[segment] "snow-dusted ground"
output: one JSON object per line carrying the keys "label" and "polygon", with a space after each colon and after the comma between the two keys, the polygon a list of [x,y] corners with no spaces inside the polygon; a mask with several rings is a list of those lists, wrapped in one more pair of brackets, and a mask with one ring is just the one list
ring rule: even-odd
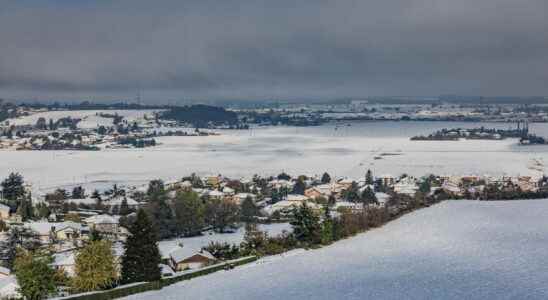
{"label": "snow-dusted ground", "polygon": [[[51,189],[58,186],[80,184],[96,185],[104,183],[139,184],[154,178],[176,179],[194,172],[202,175],[221,174],[233,177],[259,175],[274,175],[284,171],[294,174],[320,174],[327,170],[332,176],[362,176],[369,167],[378,175],[389,173],[396,175],[404,173],[420,176],[428,173],[445,174],[510,175],[529,174],[528,163],[532,158],[548,161],[548,146],[517,146],[517,140],[491,141],[410,141],[408,137],[418,134],[426,134],[444,127],[470,127],[479,126],[509,128],[509,124],[488,124],[433,122],[363,122],[345,126],[327,125],[316,127],[271,127],[248,130],[219,130],[222,135],[201,137],[164,137],[156,139],[163,145],[142,149],[119,149],[93,152],[63,151],[0,151],[0,179],[14,171],[19,172],[36,187]],[[541,135],[548,136],[548,124],[532,124],[533,129]],[[374,159],[383,153],[394,153],[399,155],[384,156],[380,159]]]}
{"label": "snow-dusted ground", "polygon": [[143,118],[144,115],[152,116],[154,110],[76,110],[74,111],[54,111],[42,112],[29,115],[14,119],[8,119],[9,125],[32,125],[36,124],[37,120],[42,117],[46,119],[46,122],[49,122],[49,118],[56,122],[59,119],[67,117],[78,118],[83,119],[77,126],[81,128],[94,128],[99,125],[112,126],[113,118],[106,118],[98,116],[99,113],[110,114],[117,114],[124,117],[128,122]]}
{"label": "snow-dusted ground", "polygon": [[300,250],[283,255],[260,260],[256,263],[179,283],[157,291],[131,296],[125,299],[284,299],[523,299],[548,299],[548,217],[548,200],[532,201],[490,202],[450,201],[409,214],[382,227],[321,249],[308,251]]}
{"label": "snow-dusted ground", "polygon": [[[197,251],[213,242],[226,243],[239,245],[243,240],[245,232],[245,227],[240,227],[235,233],[226,233],[222,234],[216,233],[206,234],[201,236],[160,241],[159,247],[163,253],[168,253],[169,249],[173,249],[177,244],[182,243],[183,247],[191,248]],[[286,223],[274,223],[272,224],[262,224],[258,225],[258,229],[267,232],[269,236],[275,236],[280,234],[284,231],[291,232],[292,228],[290,224]]]}

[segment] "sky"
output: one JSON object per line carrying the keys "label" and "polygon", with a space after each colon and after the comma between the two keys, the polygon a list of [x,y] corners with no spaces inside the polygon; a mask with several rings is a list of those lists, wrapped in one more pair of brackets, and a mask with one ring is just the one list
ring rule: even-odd
{"label": "sky", "polygon": [[148,102],[187,99],[317,99],[401,95],[418,96],[448,94],[493,96],[500,95],[517,96],[548,95],[548,0],[301,0],[110,0],[0,0],[0,99],[94,99],[135,98],[138,94]]}

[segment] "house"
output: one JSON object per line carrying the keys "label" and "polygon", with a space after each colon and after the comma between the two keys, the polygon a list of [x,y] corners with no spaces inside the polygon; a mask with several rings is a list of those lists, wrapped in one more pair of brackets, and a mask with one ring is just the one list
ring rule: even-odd
{"label": "house", "polygon": [[220,191],[216,190],[211,190],[213,191],[209,191],[207,194],[210,199],[215,199],[220,200],[224,198],[224,193]]}
{"label": "house", "polygon": [[49,265],[51,266],[56,270],[64,272],[68,277],[72,277],[75,276],[75,252],[73,251],[67,251],[63,252],[59,252],[54,254],[53,257],[53,262]]}
{"label": "house", "polygon": [[12,275],[4,278],[0,278],[0,299],[20,299],[21,297],[20,293],[18,292],[19,288],[19,286],[17,282],[16,277]]}
{"label": "house", "polygon": [[390,186],[394,185],[395,181],[395,177],[391,176],[393,175],[386,174],[379,177],[379,178],[382,184],[382,185],[386,186]]}
{"label": "house", "polygon": [[307,201],[309,198],[307,196],[298,194],[288,194],[286,197],[286,201],[296,203],[301,203]]}
{"label": "house", "polygon": [[444,181],[441,188],[447,193],[453,195],[463,195],[462,190],[460,186],[461,182],[462,182],[460,178],[456,177],[450,177],[450,178]]}
{"label": "house", "polygon": [[0,279],[5,278],[11,275],[11,273],[10,269],[0,266]]}
{"label": "house", "polygon": [[233,201],[237,204],[241,204],[245,199],[249,197],[250,198],[255,202],[256,200],[256,195],[251,193],[239,193],[233,196]]}
{"label": "house", "polygon": [[105,214],[97,215],[84,219],[84,221],[88,226],[88,227],[101,233],[106,234],[115,235],[119,233],[119,224],[118,219],[112,216]]}
{"label": "house", "polygon": [[25,225],[34,232],[35,232],[39,240],[44,244],[48,244],[54,241],[65,241],[74,240],[80,237],[83,228],[81,224],[75,222],[69,221],[63,222],[34,222],[26,223]]}
{"label": "house", "polygon": [[414,179],[410,177],[404,177],[397,183],[393,185],[394,191],[395,193],[408,195],[410,196],[414,196],[418,189],[419,189]]}
{"label": "house", "polygon": [[169,261],[171,268],[177,272],[189,269],[198,269],[211,264],[215,263],[216,259],[212,254],[207,251],[203,250],[198,251],[189,247],[183,247],[185,246],[177,248],[170,253],[170,259]]}
{"label": "house", "polygon": [[9,219],[10,215],[10,207],[6,205],[2,204],[0,204],[0,220],[5,220]]}

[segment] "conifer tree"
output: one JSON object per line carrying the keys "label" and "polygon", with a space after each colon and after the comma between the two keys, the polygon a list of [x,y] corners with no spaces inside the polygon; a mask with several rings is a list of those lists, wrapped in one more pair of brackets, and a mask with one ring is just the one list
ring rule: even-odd
{"label": "conifer tree", "polygon": [[124,246],[125,252],[122,258],[122,282],[127,283],[147,281],[155,281],[160,279],[161,275],[159,264],[161,263],[161,258],[157,243],[158,241],[157,233],[145,211],[139,208],[135,222],[130,226],[129,231],[130,234]]}
{"label": "conifer tree", "polygon": [[324,184],[330,183],[331,182],[331,178],[329,174],[326,172],[322,175],[321,182]]}
{"label": "conifer tree", "polygon": [[319,218],[305,202],[300,206],[293,209],[293,220],[289,223],[292,225],[294,234],[297,240],[308,243],[312,244],[316,244],[320,242],[321,227],[319,222]]}
{"label": "conifer tree", "polygon": [[372,185],[374,182],[373,175],[372,177],[372,172],[369,168],[366,173],[365,179],[365,183],[368,185]]}

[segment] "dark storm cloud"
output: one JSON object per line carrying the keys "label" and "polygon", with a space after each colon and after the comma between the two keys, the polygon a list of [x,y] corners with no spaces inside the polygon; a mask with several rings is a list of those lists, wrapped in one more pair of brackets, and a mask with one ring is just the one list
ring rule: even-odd
{"label": "dark storm cloud", "polygon": [[496,95],[548,95],[548,5],[546,0],[460,0],[296,1],[235,0],[219,1],[147,1],[141,0],[97,1],[69,0],[18,1],[0,0],[0,97],[37,97],[110,95],[115,96],[134,95],[138,89],[157,98],[267,98],[332,97],[382,95],[433,95],[445,93]]}

